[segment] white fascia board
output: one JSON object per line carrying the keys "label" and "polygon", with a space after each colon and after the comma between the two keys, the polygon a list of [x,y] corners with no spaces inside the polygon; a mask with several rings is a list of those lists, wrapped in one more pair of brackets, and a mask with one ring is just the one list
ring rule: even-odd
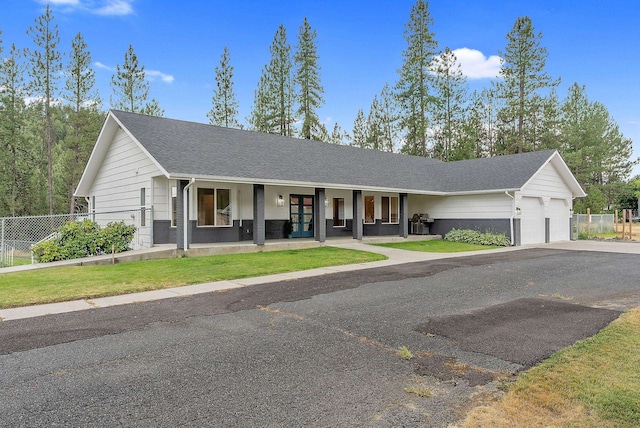
{"label": "white fascia board", "polygon": [[418,194],[440,196],[444,196],[449,194],[445,192],[429,191],[424,191],[417,189],[387,188],[386,187],[366,186],[351,184],[321,183],[311,182],[304,182],[257,178],[252,178],[202,175],[176,174],[170,174],[169,179],[174,180],[191,180],[192,178],[203,181],[210,181],[225,182],[237,184],[261,184],[279,186],[306,187],[323,188],[329,189],[346,190],[344,189],[378,192]]}
{"label": "white fascia board", "polygon": [[74,193],[75,197],[89,196],[89,190],[97,174],[99,168],[108,150],[110,142],[113,138],[117,129],[115,124],[113,121],[113,116],[110,111],[105,118],[103,125],[81,177]]}
{"label": "white fascia board", "polygon": [[140,149],[154,164],[165,177],[169,178],[169,174],[166,170],[148,151],[137,139],[118,119],[117,117],[110,112],[110,114],[118,124],[123,131],[131,138]]}
{"label": "white fascia board", "polygon": [[443,194],[449,196],[460,196],[469,195],[492,194],[503,194],[506,192],[515,192],[520,190],[520,188],[507,188],[503,189],[496,189],[480,190],[472,191],[450,192]]}
{"label": "white fascia board", "polygon": [[539,174],[542,169],[551,163],[555,166],[558,173],[562,178],[574,197],[584,197],[586,194],[556,149],[554,152],[540,167],[526,182],[522,187],[522,189],[526,188],[531,181]]}

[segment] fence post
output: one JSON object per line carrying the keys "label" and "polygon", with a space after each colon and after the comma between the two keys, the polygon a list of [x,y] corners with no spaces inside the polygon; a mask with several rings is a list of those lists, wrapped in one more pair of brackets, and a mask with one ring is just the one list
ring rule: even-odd
{"label": "fence post", "polygon": [[631,208],[628,210],[629,228],[629,240],[633,240],[632,235],[633,224],[632,217],[633,217]]}
{"label": "fence post", "polygon": [[5,218],[2,218],[0,229],[1,229],[0,234],[0,267],[5,267]]}
{"label": "fence post", "polygon": [[615,210],[614,220],[615,226],[615,232],[617,235],[618,231],[618,210]]}

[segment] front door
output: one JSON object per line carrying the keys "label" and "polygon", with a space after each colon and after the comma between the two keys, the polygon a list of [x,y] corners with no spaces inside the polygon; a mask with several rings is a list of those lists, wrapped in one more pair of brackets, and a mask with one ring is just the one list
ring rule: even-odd
{"label": "front door", "polygon": [[292,227],[292,232],[291,237],[296,238],[313,237],[313,205],[314,197],[307,195],[290,195],[290,219]]}

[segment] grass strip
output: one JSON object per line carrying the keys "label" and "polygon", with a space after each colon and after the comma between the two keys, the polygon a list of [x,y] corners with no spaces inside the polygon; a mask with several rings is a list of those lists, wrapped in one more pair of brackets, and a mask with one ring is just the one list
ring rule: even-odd
{"label": "grass strip", "polygon": [[12,273],[0,274],[0,308],[5,308],[124,294],[179,286],[305,270],[323,267],[375,261],[386,259],[383,255],[367,252],[336,248],[329,246],[310,249],[180,258],[120,263],[115,265],[99,266],[72,266]]}
{"label": "grass strip", "polygon": [[426,240],[422,241],[412,241],[392,243],[374,244],[378,246],[413,251],[431,252],[440,253],[448,253],[472,251],[500,248],[496,246],[489,246],[439,240]]}
{"label": "grass strip", "polygon": [[640,307],[624,314],[596,335],[557,352],[552,357],[522,375],[511,385],[507,394],[500,400],[487,406],[478,407],[468,415],[462,426],[471,427],[569,426],[574,427],[640,427]]}

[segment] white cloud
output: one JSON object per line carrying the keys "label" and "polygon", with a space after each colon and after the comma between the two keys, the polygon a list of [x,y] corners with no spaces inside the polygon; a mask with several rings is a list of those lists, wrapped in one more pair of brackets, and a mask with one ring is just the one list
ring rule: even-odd
{"label": "white cloud", "polygon": [[113,71],[115,69],[112,67],[110,67],[98,61],[94,62],[94,64],[95,68],[104,69],[109,71]]}
{"label": "white cloud", "polygon": [[486,57],[481,51],[467,48],[461,48],[453,50],[453,51],[461,67],[462,72],[467,78],[472,79],[494,78],[498,77],[501,64],[500,63],[501,58],[496,55]]}
{"label": "white cloud", "polygon": [[128,15],[133,13],[132,0],[107,0],[102,2],[102,6],[99,7],[93,10],[93,13],[100,15],[107,15],[111,16],[115,15],[117,16]]}
{"label": "white cloud", "polygon": [[146,70],[145,73],[146,77],[151,81],[156,80],[154,79],[160,78],[163,82],[167,83],[171,83],[175,80],[173,75],[169,75],[156,70]]}
{"label": "white cloud", "polygon": [[50,4],[53,6],[59,6],[63,7],[62,12],[69,13],[77,11],[82,11],[97,15],[110,16],[122,16],[134,13],[132,4],[135,0],[35,0],[42,4]]}

